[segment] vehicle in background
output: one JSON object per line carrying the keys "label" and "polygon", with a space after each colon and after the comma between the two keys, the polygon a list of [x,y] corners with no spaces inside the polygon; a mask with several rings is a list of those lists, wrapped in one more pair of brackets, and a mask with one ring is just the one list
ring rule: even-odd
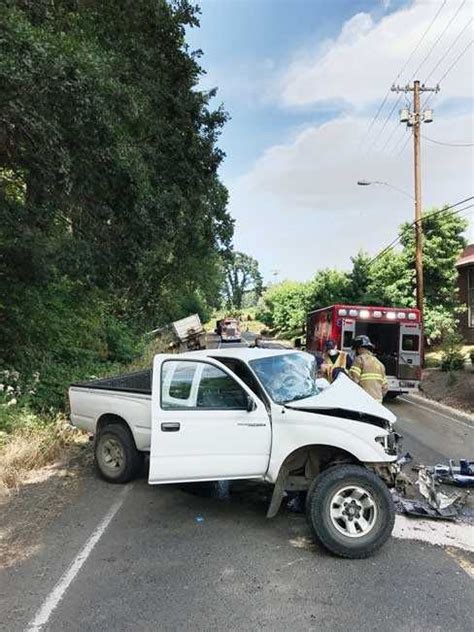
{"label": "vehicle in background", "polygon": [[338,304],[310,312],[307,317],[306,330],[306,351],[323,354],[325,341],[332,338],[341,350],[350,353],[352,340],[357,336],[364,334],[369,337],[375,348],[375,354],[385,367],[389,386],[388,398],[395,397],[402,393],[416,392],[419,387],[423,354],[423,337],[419,311],[415,309]]}
{"label": "vehicle in background", "polygon": [[222,342],[240,342],[242,337],[241,333],[239,320],[235,318],[224,318],[216,322],[216,328],[215,330],[216,334],[220,335]]}
{"label": "vehicle in background", "polygon": [[205,332],[198,314],[193,314],[189,316],[172,323],[172,328],[175,338],[173,345],[178,351],[190,350],[198,350],[206,348],[206,337]]}
{"label": "vehicle in background", "polygon": [[151,370],[71,386],[69,393],[72,424],[94,435],[95,460],[101,476],[113,483],[126,483],[141,471],[145,453],[149,452],[149,484],[252,479],[273,485],[273,494],[267,513],[268,518],[276,515],[286,491],[307,492],[307,517],[317,537],[329,549],[342,557],[357,558],[369,556],[388,539],[394,524],[394,506],[388,487],[396,486],[400,472],[397,460],[399,435],[392,430],[396,416],[344,375],[322,391],[315,382],[316,362],[313,355],[299,351],[228,347],[175,354],[157,354]]}

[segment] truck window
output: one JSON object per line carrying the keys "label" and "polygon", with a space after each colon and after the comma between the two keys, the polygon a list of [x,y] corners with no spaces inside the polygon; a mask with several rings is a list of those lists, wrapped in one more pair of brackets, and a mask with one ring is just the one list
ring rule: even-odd
{"label": "truck window", "polygon": [[402,351],[413,351],[417,352],[419,349],[419,341],[420,337],[418,335],[408,334],[404,334],[402,337]]}
{"label": "truck window", "polygon": [[187,362],[169,361],[163,363],[161,378],[161,403],[163,409],[182,407],[190,407],[195,403],[191,401],[192,386],[197,366],[196,362]]}
{"label": "truck window", "polygon": [[197,408],[212,409],[231,409],[246,410],[248,398],[246,393],[230,376],[220,369],[211,365],[206,365],[203,369],[199,385],[197,397]]}

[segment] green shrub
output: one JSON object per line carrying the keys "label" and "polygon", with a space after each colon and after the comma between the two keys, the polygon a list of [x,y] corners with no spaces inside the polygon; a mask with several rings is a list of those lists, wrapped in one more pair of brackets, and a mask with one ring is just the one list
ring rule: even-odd
{"label": "green shrub", "polygon": [[464,366],[464,358],[463,354],[457,351],[455,351],[450,353],[443,356],[441,363],[441,371],[454,371],[463,370]]}
{"label": "green shrub", "polygon": [[134,334],[129,326],[113,317],[108,317],[105,324],[105,336],[107,348],[107,359],[111,362],[128,363],[132,361],[142,353],[143,349],[143,345]]}
{"label": "green shrub", "polygon": [[454,331],[449,331],[444,334],[441,346],[442,350],[441,363],[441,370],[450,372],[464,369],[465,358],[461,351],[462,345],[462,337]]}

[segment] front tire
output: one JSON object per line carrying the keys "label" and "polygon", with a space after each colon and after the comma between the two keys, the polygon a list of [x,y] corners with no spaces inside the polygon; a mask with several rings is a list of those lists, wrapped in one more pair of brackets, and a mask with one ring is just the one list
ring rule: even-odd
{"label": "front tire", "polygon": [[115,483],[119,484],[128,482],[137,476],[143,464],[143,454],[136,449],[134,441],[130,431],[121,424],[110,424],[105,426],[96,438],[94,451],[96,466],[101,477],[111,483]]}
{"label": "front tire", "polygon": [[395,510],[392,498],[387,487],[378,476],[361,466],[355,465],[344,465],[327,469],[315,479],[308,493],[307,516],[317,539],[331,552],[342,557],[355,559],[368,557],[383,545],[390,536],[394,526]]}

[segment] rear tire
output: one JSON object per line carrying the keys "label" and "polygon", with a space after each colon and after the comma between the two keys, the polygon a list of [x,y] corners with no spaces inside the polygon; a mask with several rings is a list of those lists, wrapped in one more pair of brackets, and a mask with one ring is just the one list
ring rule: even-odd
{"label": "rear tire", "polygon": [[103,428],[95,440],[94,453],[96,466],[101,477],[111,483],[119,484],[128,482],[137,476],[143,466],[143,453],[139,452],[136,448],[133,437],[129,429],[120,424],[109,424]]}
{"label": "rear tire", "polygon": [[345,465],[330,468],[315,478],[308,492],[307,517],[318,541],[331,552],[342,557],[355,559],[368,557],[384,544],[390,536],[394,526],[395,512],[393,501],[388,489],[382,480],[373,473],[359,465]]}

